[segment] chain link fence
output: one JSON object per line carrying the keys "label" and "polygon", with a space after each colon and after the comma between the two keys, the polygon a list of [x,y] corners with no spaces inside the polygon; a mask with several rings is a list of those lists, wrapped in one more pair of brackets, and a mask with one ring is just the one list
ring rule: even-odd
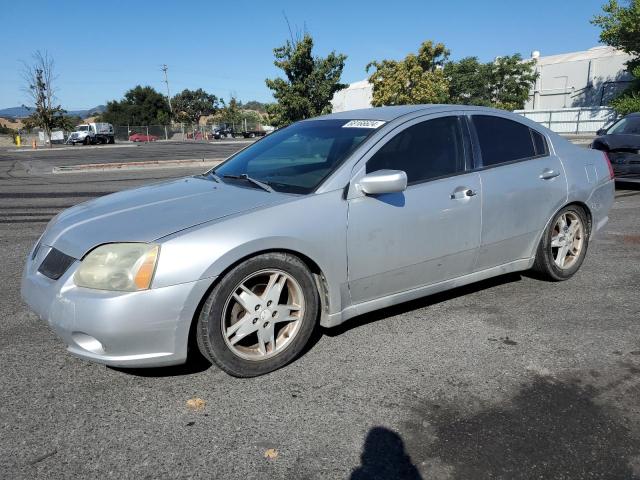
{"label": "chain link fence", "polygon": [[[186,141],[213,140],[215,132],[225,128],[224,137],[243,136],[243,130],[235,130],[230,123],[228,129],[226,124],[218,124],[200,125],[180,123],[167,125],[113,125],[115,142],[126,142],[130,141],[137,142],[168,141]],[[31,145],[34,139],[39,147],[49,143],[40,129],[22,129],[17,132],[21,136],[22,146]],[[72,131],[62,131],[58,130],[52,133],[53,143],[61,144],[66,142]],[[2,135],[2,145],[11,145],[15,143],[14,138],[10,135]],[[251,128],[261,128],[259,125]]]}

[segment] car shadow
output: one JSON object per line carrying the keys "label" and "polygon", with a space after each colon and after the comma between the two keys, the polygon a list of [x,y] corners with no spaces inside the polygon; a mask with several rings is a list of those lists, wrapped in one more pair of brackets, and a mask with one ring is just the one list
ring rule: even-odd
{"label": "car shadow", "polygon": [[[577,479],[640,480],[639,473],[635,465],[640,449],[640,443],[627,419],[602,395],[620,386],[597,387],[579,377],[560,378],[535,375],[531,380],[524,382],[513,396],[496,403],[482,404],[479,410],[469,410],[467,398],[461,397],[451,402],[441,398],[438,404],[428,400],[418,401],[408,408],[408,419],[401,428],[405,450],[418,465],[444,466],[451,480],[476,479],[522,479],[531,478],[554,479]],[[639,369],[632,367],[623,377],[627,388],[637,382]]]}
{"label": "car shadow", "polygon": [[332,337],[338,336],[348,331],[362,326],[416,310],[434,305],[498,286],[519,281],[523,278],[520,273],[510,273],[456,288],[392,306],[357,316],[336,327],[322,329],[322,333],[327,336]]}

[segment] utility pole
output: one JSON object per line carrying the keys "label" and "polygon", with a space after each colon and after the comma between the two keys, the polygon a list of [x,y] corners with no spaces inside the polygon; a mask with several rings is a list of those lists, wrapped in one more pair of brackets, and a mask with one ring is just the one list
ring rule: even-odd
{"label": "utility pole", "polygon": [[163,64],[161,68],[161,69],[164,73],[164,78],[165,78],[164,82],[166,83],[167,92],[167,96],[171,114],[171,115],[173,119],[173,111],[171,102],[171,98],[169,88],[169,84],[167,75],[168,67],[166,64]]}

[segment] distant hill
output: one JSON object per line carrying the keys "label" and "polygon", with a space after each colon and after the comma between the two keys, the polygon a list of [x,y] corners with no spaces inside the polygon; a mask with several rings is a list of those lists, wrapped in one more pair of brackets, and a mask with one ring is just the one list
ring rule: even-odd
{"label": "distant hill", "polygon": [[4,117],[23,118],[29,116],[29,110],[23,106],[15,107],[3,109],[0,110],[0,116]]}
{"label": "distant hill", "polygon": [[[15,107],[0,109],[0,116],[7,118],[23,118],[28,117],[31,113],[29,109],[24,106],[18,106],[20,107]],[[105,105],[99,105],[90,109],[80,110],[69,110],[66,115],[78,116],[82,118],[99,114],[105,111],[106,107]]]}

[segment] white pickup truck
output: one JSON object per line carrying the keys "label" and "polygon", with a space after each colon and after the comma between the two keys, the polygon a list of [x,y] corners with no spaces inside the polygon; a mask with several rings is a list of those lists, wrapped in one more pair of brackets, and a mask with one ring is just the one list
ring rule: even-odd
{"label": "white pickup truck", "polygon": [[111,144],[115,143],[114,136],[114,130],[112,125],[108,123],[89,123],[76,126],[78,127],[70,135],[65,143],[74,145],[77,143],[81,143],[86,145],[102,143],[107,144]]}

